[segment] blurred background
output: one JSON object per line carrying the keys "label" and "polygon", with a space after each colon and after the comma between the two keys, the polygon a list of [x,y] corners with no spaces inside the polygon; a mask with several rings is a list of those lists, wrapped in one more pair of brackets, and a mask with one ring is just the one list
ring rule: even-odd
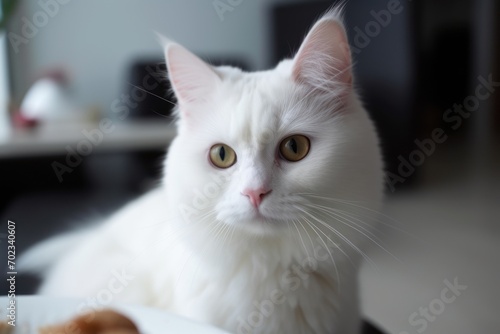
{"label": "blurred background", "polygon": [[[37,241],[93,219],[102,217],[157,184],[165,151],[175,133],[170,116],[172,108],[162,51],[154,32],[159,32],[177,41],[213,64],[231,64],[249,71],[273,67],[280,59],[293,55],[309,27],[333,2],[296,0],[154,0],[140,1],[2,0],[0,19],[0,242],[6,246],[7,220],[16,221],[18,254]],[[387,200],[385,218],[378,232],[384,241],[382,247],[375,245],[369,254],[375,264],[364,266],[362,272],[363,305],[366,316],[389,333],[499,333],[500,265],[500,103],[500,1],[490,0],[400,0],[349,0],[344,13],[355,63],[356,83],[366,105],[379,130],[386,164]],[[442,290],[457,281],[466,288],[450,303],[442,301]],[[33,293],[37,280],[23,275],[18,278],[18,293]],[[2,282],[1,295],[8,291]]]}

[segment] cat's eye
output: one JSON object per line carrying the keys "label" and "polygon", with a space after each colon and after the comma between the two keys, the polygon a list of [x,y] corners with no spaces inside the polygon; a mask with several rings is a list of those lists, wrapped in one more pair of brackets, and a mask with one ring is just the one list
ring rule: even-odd
{"label": "cat's eye", "polygon": [[236,163],[237,157],[235,152],[232,148],[227,145],[223,144],[215,144],[210,150],[209,155],[211,163],[215,166],[221,168],[228,168],[232,166]]}
{"label": "cat's eye", "polygon": [[308,138],[302,135],[293,135],[284,139],[280,144],[279,148],[281,156],[285,159],[292,162],[296,162],[302,160],[308,153],[310,149],[310,142]]}

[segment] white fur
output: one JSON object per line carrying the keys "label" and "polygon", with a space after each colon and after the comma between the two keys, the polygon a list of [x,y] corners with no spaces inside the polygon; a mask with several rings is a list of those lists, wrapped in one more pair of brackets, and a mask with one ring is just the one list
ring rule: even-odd
{"label": "white fur", "polygon": [[[352,86],[349,52],[337,46],[347,42],[338,11],[330,11],[314,26],[294,60],[286,60],[270,71],[246,73],[231,67],[210,68],[180,46],[170,44],[166,50],[170,75],[179,103],[178,135],[169,148],[163,185],[117,212],[63,256],[48,273],[40,292],[52,295],[95,297],[103,303],[105,292],[116,285],[116,269],[135,277],[126,287],[112,295],[114,299],[157,306],[197,320],[208,322],[234,333],[307,333],[358,334],[360,323],[357,289],[357,270],[362,245],[374,223],[366,218],[368,210],[377,210],[382,197],[382,167],[376,133]],[[285,161],[276,153],[281,139],[294,134],[306,135],[311,141],[311,150],[303,160],[293,163]],[[225,143],[235,150],[238,162],[224,171],[209,164],[208,151],[216,143]],[[256,188],[265,184],[270,185],[272,192],[264,198],[258,215],[247,197],[241,194],[245,188]],[[313,259],[313,270],[297,275],[297,268],[304,267],[305,259]],[[307,40],[322,41],[320,50]],[[319,205],[338,211],[322,211]]]}

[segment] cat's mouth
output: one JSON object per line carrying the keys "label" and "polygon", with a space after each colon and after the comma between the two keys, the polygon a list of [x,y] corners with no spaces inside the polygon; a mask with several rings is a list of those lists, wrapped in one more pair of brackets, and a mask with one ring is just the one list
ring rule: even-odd
{"label": "cat's mouth", "polygon": [[217,219],[221,222],[228,225],[251,233],[251,234],[264,235],[274,234],[284,228],[289,227],[289,222],[295,219],[298,213],[294,208],[296,203],[292,198],[287,197],[286,200],[279,200],[268,198],[259,205],[254,206],[246,202],[238,202],[226,201],[216,208],[217,214]]}
{"label": "cat's mouth", "polygon": [[271,215],[261,206],[259,207],[253,207],[251,210],[250,217],[249,218],[250,222],[261,223],[261,224],[272,223],[276,224],[277,220],[276,218]]}
{"label": "cat's mouth", "polygon": [[283,221],[280,219],[268,214],[262,209],[253,209],[249,212],[233,215],[229,215],[224,217],[220,217],[223,222],[227,224],[249,232],[252,234],[263,235],[267,235],[278,227],[282,225]]}
{"label": "cat's mouth", "polygon": [[253,215],[254,216],[253,219],[254,220],[257,222],[261,223],[265,223],[270,219],[264,215],[259,209],[255,209],[255,211]]}
{"label": "cat's mouth", "polygon": [[239,223],[237,225],[239,229],[248,233],[252,235],[259,236],[270,236],[275,235],[280,230],[279,226],[286,226],[282,222],[273,218],[270,218],[263,215],[256,215],[255,217]]}
{"label": "cat's mouth", "polygon": [[246,221],[243,221],[241,225],[250,227],[252,230],[257,229],[262,229],[261,233],[262,232],[269,232],[270,229],[275,229],[281,226],[286,226],[286,221],[280,218],[268,213],[264,212],[260,209],[255,209],[249,217],[247,217]]}

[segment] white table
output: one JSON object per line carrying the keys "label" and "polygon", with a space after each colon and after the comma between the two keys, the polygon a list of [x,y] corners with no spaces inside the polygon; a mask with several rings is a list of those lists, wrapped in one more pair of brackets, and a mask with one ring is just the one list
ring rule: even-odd
{"label": "white table", "polygon": [[[0,158],[13,158],[67,154],[66,147],[68,145],[74,148],[82,141],[88,140],[84,134],[84,130],[91,131],[99,128],[99,123],[61,123],[59,124],[42,125],[32,129],[15,129],[5,134],[0,134]],[[176,135],[176,128],[166,122],[150,121],[123,122],[119,121],[113,121],[113,130],[103,134],[102,142],[98,144],[92,144],[93,153],[102,151],[119,150],[165,149]]]}
{"label": "white table", "polygon": [[[42,296],[17,296],[15,300],[15,311],[16,326],[13,334],[37,334],[40,327],[50,325],[58,324],[79,315],[78,310],[83,309],[87,312],[92,311],[86,299],[76,299],[54,298]],[[115,303],[108,305],[99,307],[105,308],[111,308],[130,318],[136,325],[142,333],[155,334],[183,334],[187,333],[194,334],[228,334],[228,333],[214,327],[196,322],[176,315],[163,310],[144,307],[138,305]],[[9,300],[6,296],[1,296],[0,301],[2,320],[11,320],[6,316]]]}

